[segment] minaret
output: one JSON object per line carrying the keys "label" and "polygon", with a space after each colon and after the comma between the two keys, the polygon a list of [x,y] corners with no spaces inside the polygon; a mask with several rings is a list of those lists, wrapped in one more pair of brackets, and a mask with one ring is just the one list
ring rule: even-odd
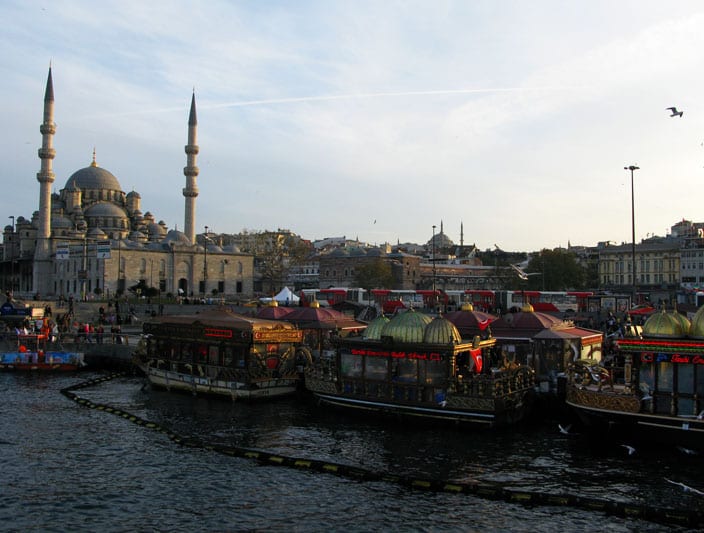
{"label": "minaret", "polygon": [[49,240],[51,231],[51,188],[55,178],[52,166],[55,153],[53,146],[53,139],[56,129],[54,121],[54,98],[51,66],[50,66],[46,85],[44,101],[43,122],[39,128],[42,135],[42,146],[38,151],[38,156],[41,161],[41,167],[36,176],[40,186],[37,239],[34,257],[33,274],[33,292],[43,294],[51,292],[52,267],[51,262],[51,248]]}
{"label": "minaret", "polygon": [[196,164],[196,157],[199,151],[197,143],[197,124],[195,100],[195,95],[193,92],[188,123],[188,143],[185,147],[185,151],[187,155],[187,165],[184,169],[184,174],[186,177],[186,186],[183,190],[183,194],[185,198],[185,211],[184,230],[185,234],[190,240],[192,244],[196,244],[195,233],[195,201],[198,194],[197,182],[196,182],[199,170]]}

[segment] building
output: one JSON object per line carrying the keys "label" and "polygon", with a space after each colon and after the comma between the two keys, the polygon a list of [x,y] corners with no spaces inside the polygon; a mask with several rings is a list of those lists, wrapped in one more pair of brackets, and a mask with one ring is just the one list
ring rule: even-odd
{"label": "building", "polygon": [[141,196],[135,191],[124,193],[115,175],[97,164],[95,149],[90,165],[73,173],[59,192],[52,194],[51,189],[56,178],[51,165],[56,154],[53,145],[57,128],[54,122],[54,93],[51,67],[45,89],[43,121],[40,127],[42,146],[38,152],[41,163],[37,178],[40,185],[38,210],[30,218],[10,216],[12,223],[4,228],[0,272],[4,288],[19,297],[91,297],[95,295],[114,296],[138,285],[157,290],[161,293],[186,296],[213,296],[248,299],[253,295],[253,255],[240,252],[236,245],[221,246],[213,240],[206,225],[203,233],[196,236],[196,199],[198,195],[196,158],[198,153],[195,94],[192,96],[188,121],[187,165],[184,169],[187,185],[182,189],[185,200],[184,232],[169,228],[149,212],[142,213]]}

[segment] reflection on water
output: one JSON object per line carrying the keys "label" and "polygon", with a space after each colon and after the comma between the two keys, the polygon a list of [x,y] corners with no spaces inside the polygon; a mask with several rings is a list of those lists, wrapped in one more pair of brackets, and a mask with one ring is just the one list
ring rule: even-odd
{"label": "reflection on water", "polygon": [[[68,530],[249,530],[326,531],[343,528],[355,531],[390,529],[468,531],[594,531],[595,520],[606,531],[667,531],[673,528],[638,520],[626,520],[570,508],[531,508],[472,496],[418,492],[386,482],[361,482],[314,472],[263,466],[247,460],[175,445],[165,436],[99,411],[82,408],[59,394],[61,388],[94,376],[88,373],[77,376],[42,376],[0,375],[0,452],[3,458],[4,495],[0,518],[13,529]],[[287,456],[317,459],[407,476],[469,482],[473,480],[497,482],[518,489],[587,495],[624,502],[640,502],[661,506],[703,506],[704,498],[665,481],[665,477],[704,491],[702,458],[671,449],[639,450],[631,457],[619,443],[596,445],[579,435],[562,435],[554,425],[487,432],[388,423],[316,408],[313,404],[295,399],[249,405],[151,390],[139,378],[121,378],[81,392],[81,396],[119,408],[172,429],[176,433],[226,445],[259,449]]]}

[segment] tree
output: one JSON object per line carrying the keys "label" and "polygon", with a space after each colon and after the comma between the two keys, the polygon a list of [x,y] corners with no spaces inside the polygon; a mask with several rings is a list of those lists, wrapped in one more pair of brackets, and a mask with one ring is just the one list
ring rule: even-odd
{"label": "tree", "polygon": [[552,250],[544,249],[532,257],[525,271],[530,274],[527,284],[527,288],[534,290],[563,291],[568,290],[579,290],[584,289],[587,276],[586,269],[579,264],[575,254],[564,249],[558,248]]}
{"label": "tree", "polygon": [[390,264],[380,258],[377,258],[371,262],[359,265],[355,269],[355,284],[361,288],[368,290],[377,288],[392,287],[394,282],[392,268]]}
{"label": "tree", "polygon": [[304,263],[308,258],[310,251],[310,243],[287,230],[280,230],[275,232],[270,231],[247,233],[242,245],[242,251],[254,254],[255,268],[260,275],[266,292],[279,289],[287,282],[291,268]]}

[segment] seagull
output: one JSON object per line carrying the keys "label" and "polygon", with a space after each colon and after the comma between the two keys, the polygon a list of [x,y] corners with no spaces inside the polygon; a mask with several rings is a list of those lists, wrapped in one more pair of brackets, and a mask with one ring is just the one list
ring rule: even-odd
{"label": "seagull", "polygon": [[560,433],[568,435],[571,428],[571,425],[564,427],[560,424],[558,424],[558,426]]}
{"label": "seagull", "polygon": [[703,410],[697,415],[697,419],[701,420],[704,419],[704,410]]}
{"label": "seagull", "polygon": [[682,111],[678,111],[676,107],[668,107],[670,108],[665,108],[673,113],[669,116],[672,117],[677,116],[682,117],[683,113]]}
{"label": "seagull", "polygon": [[439,406],[444,408],[445,406],[446,408],[447,402],[446,400],[442,400],[442,401],[438,403]]}
{"label": "seagull", "polygon": [[704,495],[704,492],[701,491],[693,488],[685,484],[680,482],[676,482],[669,479],[665,478],[666,481],[672,484],[681,486],[685,492],[691,492],[700,495]]}
{"label": "seagull", "polygon": [[687,455],[697,455],[697,452],[694,450],[680,446],[677,446],[677,449],[681,452]]}
{"label": "seagull", "polygon": [[634,447],[625,444],[621,444],[621,446],[627,449],[628,453],[629,456],[635,454],[636,450]]}

